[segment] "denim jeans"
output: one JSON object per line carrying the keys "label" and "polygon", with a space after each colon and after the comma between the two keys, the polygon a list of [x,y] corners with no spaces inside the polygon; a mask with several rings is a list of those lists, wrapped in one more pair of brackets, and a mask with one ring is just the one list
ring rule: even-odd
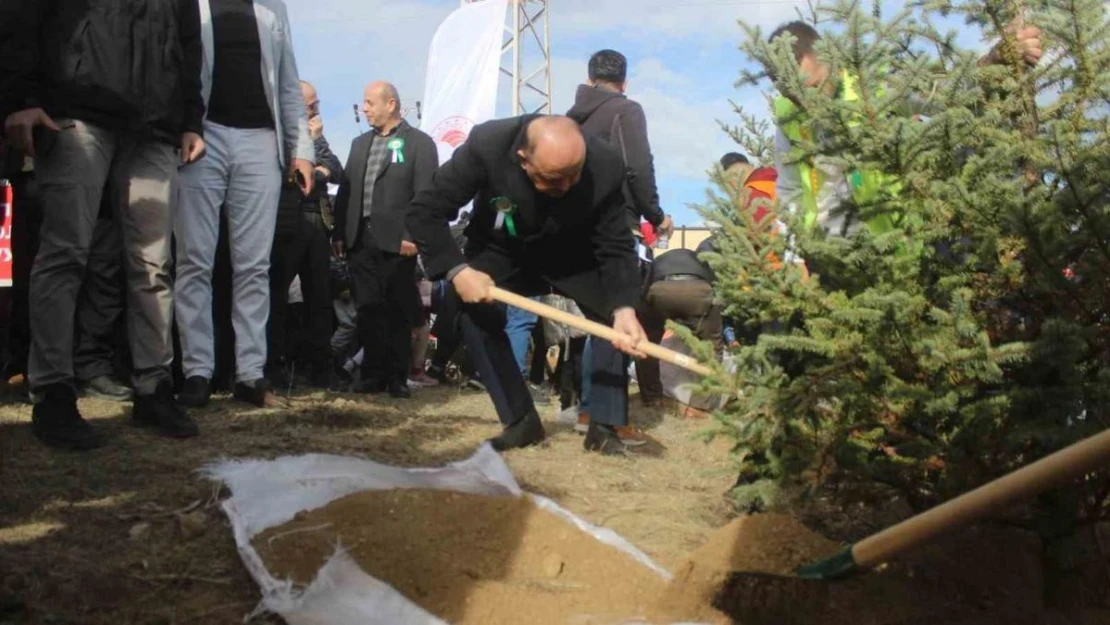
{"label": "denim jeans", "polygon": [[[528,370],[527,353],[529,341],[535,326],[539,318],[534,314],[521,309],[510,306],[507,309],[507,318],[505,331],[510,343],[514,357],[522,374],[527,378]],[[531,297],[534,301],[539,301],[540,297]]]}

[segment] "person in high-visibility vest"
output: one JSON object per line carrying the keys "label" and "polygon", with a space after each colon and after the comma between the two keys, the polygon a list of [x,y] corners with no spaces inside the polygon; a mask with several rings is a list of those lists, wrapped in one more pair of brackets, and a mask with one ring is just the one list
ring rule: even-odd
{"label": "person in high-visibility vest", "polygon": [[[791,155],[791,150],[805,141],[813,140],[811,123],[792,100],[782,95],[774,99],[773,111],[777,129],[774,148],[776,168],[778,173],[777,190],[781,206],[792,213],[801,216],[803,228],[820,227],[832,235],[851,236],[864,226],[876,234],[888,231],[893,227],[895,216],[889,213],[870,218],[865,225],[857,219],[851,208],[873,202],[884,194],[896,196],[900,182],[875,171],[849,171],[836,159],[820,156],[799,161]],[[770,36],[771,43],[785,35],[792,36],[792,51],[807,88],[821,89],[825,95],[847,102],[860,100],[855,78],[846,71],[834,72],[832,67],[818,58],[814,48],[821,36],[811,25],[796,21],[779,26]],[[1035,64],[1043,54],[1038,28],[1023,26],[1016,22],[1011,26],[1019,51],[1028,63]],[[986,63],[1000,62],[1000,55],[997,46],[980,61]]]}

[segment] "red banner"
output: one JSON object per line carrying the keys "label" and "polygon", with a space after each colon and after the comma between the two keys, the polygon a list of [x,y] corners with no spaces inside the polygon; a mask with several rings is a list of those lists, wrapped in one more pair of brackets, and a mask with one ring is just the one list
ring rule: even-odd
{"label": "red banner", "polygon": [[2,226],[0,226],[0,287],[11,287],[13,274],[12,233],[13,198],[12,188],[7,180],[0,181],[0,213],[3,217]]}

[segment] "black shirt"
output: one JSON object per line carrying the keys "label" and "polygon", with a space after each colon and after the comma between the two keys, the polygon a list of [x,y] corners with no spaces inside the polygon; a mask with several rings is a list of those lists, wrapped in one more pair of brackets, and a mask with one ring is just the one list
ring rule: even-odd
{"label": "black shirt", "polygon": [[263,85],[261,47],[253,0],[211,0],[214,40],[213,82],[208,107],[208,120],[227,127],[248,129],[276,127]]}

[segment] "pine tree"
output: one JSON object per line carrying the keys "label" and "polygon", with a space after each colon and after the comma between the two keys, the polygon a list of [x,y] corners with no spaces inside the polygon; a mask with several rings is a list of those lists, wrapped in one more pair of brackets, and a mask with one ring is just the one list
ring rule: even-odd
{"label": "pine tree", "polygon": [[[780,204],[774,208],[786,230],[759,228],[735,205],[736,193],[720,180],[703,214],[719,228],[717,253],[710,256],[729,315],[763,332],[734,354],[735,374],[721,368],[706,386],[737,397],[719,416],[720,432],[734,439],[742,473],[733,494],[743,507],[773,504],[785,495],[831,484],[881,484],[897,490],[921,510],[1110,426],[1110,22],[1102,0],[978,0],[909,2],[897,15],[884,16],[874,4],[842,0],[812,12],[823,36],[817,47],[818,57],[854,78],[859,98],[850,102],[804,86],[786,36],[771,44],[761,29],[744,24],[743,50],[763,70],[743,75],[744,83],[767,85],[768,79],[805,114],[812,138],[795,147],[791,159],[827,158],[852,171],[882,172],[886,183],[878,195],[849,207],[861,221],[884,219],[890,228],[842,236],[811,227]],[[1064,495],[1057,493],[1012,519],[1045,528],[1045,518],[1065,519],[1069,528],[1110,513],[1110,474],[1092,475]],[[993,64],[956,44],[956,33],[938,29],[939,18],[956,15],[999,44]],[[1049,54],[1034,68],[1018,57],[1011,28],[1021,19],[1040,28]],[[766,157],[767,138],[750,117],[731,131],[735,139]],[[805,260],[811,276],[798,264],[773,262],[791,253]]]}

